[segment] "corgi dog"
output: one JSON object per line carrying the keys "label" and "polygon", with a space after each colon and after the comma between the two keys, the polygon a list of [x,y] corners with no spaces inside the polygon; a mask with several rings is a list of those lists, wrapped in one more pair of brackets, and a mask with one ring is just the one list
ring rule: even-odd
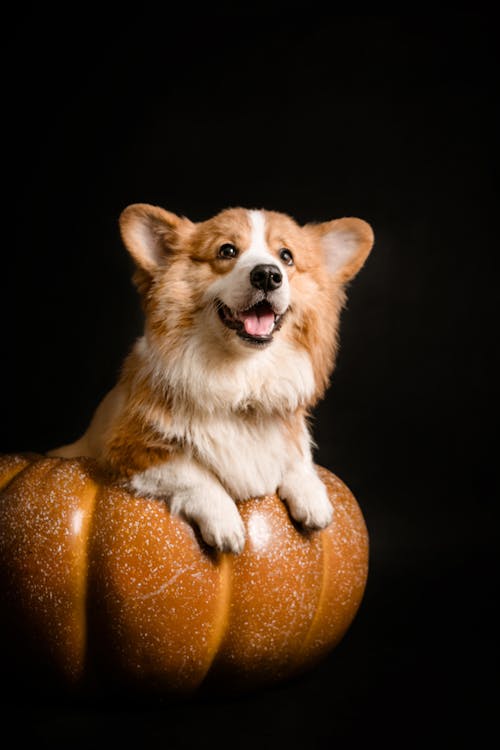
{"label": "corgi dog", "polygon": [[196,223],[156,206],[135,203],[124,210],[120,218],[121,237],[135,264],[134,278],[145,312],[145,328],[125,362],[117,386],[102,400],[85,434],[74,443],[49,452],[62,457],[90,456],[104,463],[136,494],[165,499],[171,511],[194,523],[209,547],[240,554],[245,545],[245,529],[236,504],[246,498],[278,493],[295,521],[310,529],[322,529],[332,521],[334,510],[313,463],[308,414],[324,393],[335,362],[339,317],[345,298],[345,286],[363,265],[373,245],[373,230],[363,219],[351,218],[300,225],[285,213],[230,207],[209,220]]}

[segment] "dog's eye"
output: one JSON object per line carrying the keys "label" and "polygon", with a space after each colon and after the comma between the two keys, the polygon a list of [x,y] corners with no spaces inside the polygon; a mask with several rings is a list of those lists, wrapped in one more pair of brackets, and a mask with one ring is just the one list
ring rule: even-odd
{"label": "dog's eye", "polygon": [[291,251],[286,248],[282,248],[279,253],[281,258],[287,265],[292,266],[294,263],[293,256],[291,252]]}
{"label": "dog's eye", "polygon": [[228,259],[235,258],[238,253],[237,248],[233,244],[229,243],[225,243],[219,248],[218,255],[221,258]]}

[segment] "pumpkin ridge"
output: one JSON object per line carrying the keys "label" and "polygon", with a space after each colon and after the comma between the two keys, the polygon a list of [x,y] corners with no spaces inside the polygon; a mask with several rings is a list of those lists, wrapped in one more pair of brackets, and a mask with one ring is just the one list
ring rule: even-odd
{"label": "pumpkin ridge", "polygon": [[[302,647],[299,655],[297,655],[297,662],[299,670],[304,656],[307,660],[307,655],[310,649],[312,638],[322,614],[323,604],[325,600],[330,581],[328,561],[328,554],[325,545],[325,534],[319,535],[321,551],[321,582],[313,615],[307,632],[303,640]],[[331,496],[330,490],[328,493]]]}
{"label": "pumpkin ridge", "polygon": [[[53,519],[55,527],[60,527],[59,535],[51,540],[53,547],[55,561],[59,560],[62,566],[59,570],[56,563],[54,573],[60,581],[66,579],[59,607],[65,609],[65,615],[60,620],[54,608],[54,622],[60,623],[61,632],[59,637],[60,667],[70,682],[79,681],[85,670],[87,647],[87,598],[88,576],[88,548],[91,529],[91,521],[99,486],[96,480],[92,477],[88,462],[84,459],[74,459],[43,457],[42,463],[47,462],[45,494],[48,502],[50,497],[57,497]],[[66,620],[66,627],[61,626]]]}
{"label": "pumpkin ridge", "polygon": [[230,613],[234,566],[232,556],[228,553],[219,553],[219,592],[218,597],[220,602],[214,617],[214,622],[211,639],[211,643],[207,647],[208,652],[206,669],[199,682],[199,686],[204,682],[211,670],[214,663],[223,651],[230,623]]}
{"label": "pumpkin ridge", "polygon": [[[321,619],[323,615],[324,606],[327,599],[329,590],[331,586],[331,568],[330,564],[332,557],[331,542],[328,533],[326,529],[319,537],[321,548],[321,583],[313,616],[307,633],[303,641],[302,648],[297,660],[300,669],[303,659],[307,660],[308,653],[313,650],[312,643],[314,637],[321,628]],[[325,484],[329,498],[334,506],[334,513],[333,524],[339,521],[335,517],[336,513],[334,500],[335,492],[331,484],[331,476],[329,472],[322,467],[317,465],[316,468],[320,477]]]}

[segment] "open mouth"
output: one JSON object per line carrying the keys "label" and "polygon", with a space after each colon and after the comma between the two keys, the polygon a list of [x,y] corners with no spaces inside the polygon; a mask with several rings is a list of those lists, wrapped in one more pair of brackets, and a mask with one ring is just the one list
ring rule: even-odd
{"label": "open mouth", "polygon": [[271,342],[273,337],[273,333],[278,330],[281,325],[284,314],[277,314],[270,303],[264,300],[242,311],[233,311],[219,300],[216,302],[217,310],[220,319],[225,326],[235,331],[238,336],[247,342],[258,346],[262,346]]}

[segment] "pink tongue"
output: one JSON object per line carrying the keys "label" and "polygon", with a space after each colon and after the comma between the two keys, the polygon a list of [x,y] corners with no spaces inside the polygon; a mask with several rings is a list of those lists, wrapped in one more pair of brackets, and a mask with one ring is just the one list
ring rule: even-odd
{"label": "pink tongue", "polygon": [[270,312],[266,312],[259,315],[254,312],[244,313],[240,316],[243,322],[246,333],[252,336],[266,336],[271,333],[274,323],[274,313]]}

